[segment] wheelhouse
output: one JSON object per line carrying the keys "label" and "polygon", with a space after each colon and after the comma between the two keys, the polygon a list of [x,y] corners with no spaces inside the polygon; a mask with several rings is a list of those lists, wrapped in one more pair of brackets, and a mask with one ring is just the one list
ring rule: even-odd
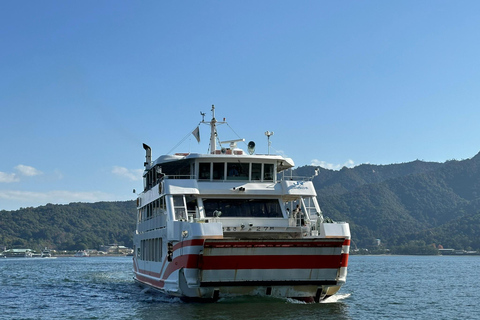
{"label": "wheelhouse", "polygon": [[[255,230],[265,232],[294,232],[288,228],[307,226],[315,231],[317,220],[321,215],[313,185],[310,181],[300,181],[282,177],[279,173],[293,166],[293,160],[274,155],[246,155],[241,152],[230,152],[226,154],[201,155],[197,154],[179,154],[161,157],[147,167],[144,174],[145,190],[139,201],[138,222],[140,232],[167,227],[167,221],[209,222],[222,221],[224,232],[243,232]],[[297,207],[302,214],[298,216],[294,214]],[[304,232],[300,228],[296,232]]]}

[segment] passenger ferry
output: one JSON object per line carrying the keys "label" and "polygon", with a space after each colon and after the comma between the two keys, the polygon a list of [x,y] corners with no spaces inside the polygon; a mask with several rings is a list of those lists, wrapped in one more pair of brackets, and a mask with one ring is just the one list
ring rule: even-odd
{"label": "passenger ferry", "polygon": [[[199,122],[210,126],[210,149],[208,154],[186,153],[164,155],[153,161],[150,146],[143,144],[146,154],[144,177],[144,190],[137,198],[137,223],[134,238],[133,272],[135,281],[142,285],[185,300],[215,301],[220,298],[242,295],[285,297],[311,302],[318,302],[335,294],[346,281],[350,241],[349,223],[324,220],[316,198],[316,194],[311,178],[298,179],[285,175],[285,171],[294,167],[292,159],[277,155],[255,154],[255,142],[247,143],[247,153],[236,145],[245,139],[239,139],[220,142],[216,125],[226,123],[215,120],[215,106],[212,106],[212,120]],[[198,126],[193,133],[199,141]]]}

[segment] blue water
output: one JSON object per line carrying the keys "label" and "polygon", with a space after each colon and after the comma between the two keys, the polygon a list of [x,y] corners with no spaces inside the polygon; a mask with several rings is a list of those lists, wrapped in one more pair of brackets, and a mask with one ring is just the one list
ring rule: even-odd
{"label": "blue water", "polygon": [[216,303],[185,303],[175,298],[170,298],[145,292],[132,281],[131,258],[96,257],[86,258],[29,259],[0,259],[0,319],[169,319],[173,320],[196,319],[389,319],[479,319],[480,286],[480,256],[459,257],[425,256],[350,256],[347,284],[328,302],[317,304],[307,304],[287,299],[263,298],[239,298],[223,299]]}

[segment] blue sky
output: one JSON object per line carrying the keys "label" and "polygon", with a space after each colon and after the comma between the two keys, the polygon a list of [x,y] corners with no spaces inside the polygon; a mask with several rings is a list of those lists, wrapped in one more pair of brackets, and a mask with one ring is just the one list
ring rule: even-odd
{"label": "blue sky", "polygon": [[[470,158],[480,151],[480,89],[480,1],[252,1],[0,1],[0,209],[10,210],[49,203],[90,202],[135,199],[132,189],[142,189],[141,175],[144,158],[143,141],[151,146],[154,158],[168,152],[207,152],[208,127],[202,126],[200,145],[190,133],[201,120],[200,111],[210,114],[211,105],[215,103],[217,119],[226,118],[230,127],[220,126],[221,140],[241,138],[256,141],[258,153],[267,153],[266,130],[273,131],[271,151],[293,158],[297,166],[313,164],[335,169],[364,163],[387,164],[420,160],[443,162],[447,160]],[[172,150],[186,136],[184,143]]]}

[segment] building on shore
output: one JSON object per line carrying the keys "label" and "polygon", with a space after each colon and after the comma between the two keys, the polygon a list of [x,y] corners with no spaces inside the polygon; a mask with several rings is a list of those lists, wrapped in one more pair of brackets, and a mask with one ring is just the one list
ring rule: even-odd
{"label": "building on shore", "polygon": [[107,253],[108,254],[129,254],[133,252],[133,250],[124,246],[122,246],[115,244],[110,244],[108,245],[102,245],[99,247],[99,251],[102,251]]}

